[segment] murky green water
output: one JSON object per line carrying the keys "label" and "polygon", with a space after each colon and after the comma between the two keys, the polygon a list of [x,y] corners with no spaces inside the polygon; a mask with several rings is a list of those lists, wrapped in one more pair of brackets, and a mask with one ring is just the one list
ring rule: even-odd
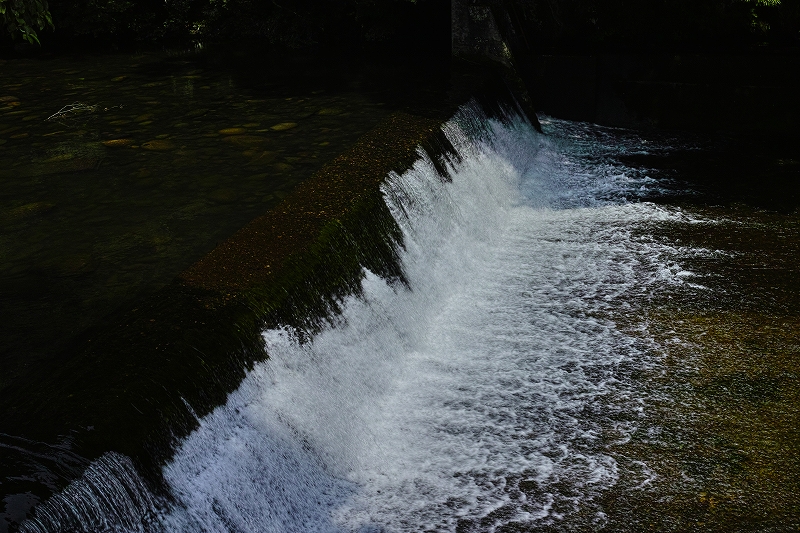
{"label": "murky green water", "polygon": [[[391,111],[377,93],[354,84],[333,84],[321,73],[295,68],[253,67],[256,73],[223,65],[210,66],[198,56],[167,56],[166,54],[102,56],[53,60],[17,59],[0,63],[0,387],[36,366],[88,328],[102,324],[104,316],[165,284],[242,225],[277,204],[298,183],[350,145]],[[300,69],[308,78],[295,84],[295,70]]]}

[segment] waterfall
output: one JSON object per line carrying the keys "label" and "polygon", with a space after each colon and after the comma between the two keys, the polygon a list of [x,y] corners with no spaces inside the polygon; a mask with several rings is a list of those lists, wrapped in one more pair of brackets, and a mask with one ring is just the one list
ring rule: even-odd
{"label": "waterfall", "polygon": [[[680,267],[680,251],[646,237],[647,224],[686,219],[680,210],[638,200],[656,195],[663,185],[640,171],[611,162],[602,155],[649,149],[631,132],[597,131],[584,124],[545,120],[546,137],[518,117],[491,121],[466,107],[443,127],[460,157],[449,163],[445,179],[423,151],[411,170],[388,176],[381,191],[404,236],[400,256],[408,284],[390,283],[367,270],[361,295],[345,298],[335,324],[308,340],[280,328],[263,332],[270,359],[255,366],[227,402],[199,421],[199,428],[180,443],[164,474],[171,497],[160,502],[132,481],[107,496],[131,501],[116,512],[97,500],[95,517],[75,512],[73,516],[93,523],[72,529],[90,531],[333,532],[490,531],[514,524],[546,526],[579,514],[583,523],[598,528],[606,519],[594,500],[619,479],[618,463],[605,444],[628,438],[644,415],[643,386],[632,377],[637,369],[657,364],[658,354],[648,339],[625,331],[637,327],[637,304],[654,292],[683,286],[693,275]],[[44,530],[26,523],[24,531]]]}

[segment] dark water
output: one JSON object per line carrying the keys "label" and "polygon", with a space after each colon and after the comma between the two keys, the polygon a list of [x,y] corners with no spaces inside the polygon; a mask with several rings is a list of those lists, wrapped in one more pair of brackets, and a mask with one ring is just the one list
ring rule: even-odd
{"label": "dark water", "polygon": [[240,65],[195,54],[144,54],[50,59],[17,59],[0,63],[0,301],[0,389],[17,376],[35,370],[87,328],[101,325],[105,316],[158,289],[249,220],[271,208],[299,183],[398,107],[397,86],[382,82],[380,69],[366,82],[364,68],[343,62],[298,59],[275,65],[251,60]]}

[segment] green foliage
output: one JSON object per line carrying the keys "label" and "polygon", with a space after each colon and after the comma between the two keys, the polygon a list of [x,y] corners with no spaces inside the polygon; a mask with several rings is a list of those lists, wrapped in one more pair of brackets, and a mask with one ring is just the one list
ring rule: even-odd
{"label": "green foliage", "polygon": [[0,17],[7,32],[14,38],[21,38],[27,42],[39,44],[39,40],[36,30],[42,30],[48,26],[53,27],[52,19],[46,0],[0,0]]}

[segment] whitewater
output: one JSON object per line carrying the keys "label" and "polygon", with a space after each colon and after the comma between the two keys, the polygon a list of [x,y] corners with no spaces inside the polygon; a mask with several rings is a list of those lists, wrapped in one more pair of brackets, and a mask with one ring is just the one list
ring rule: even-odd
{"label": "whitewater", "polygon": [[[142,497],[145,519],[94,517],[84,530],[132,530],[236,532],[333,532],[495,531],[515,525],[525,529],[578,522],[599,529],[607,519],[596,499],[620,480],[620,465],[609,445],[626,440],[647,417],[648,384],[636,380],[637,372],[658,365],[662,354],[640,315],[641,305],[656,294],[688,287],[702,288],[700,276],[680,266],[687,251],[648,236],[651,225],[692,220],[678,208],[651,203],[668,184],[615,161],[617,155],[665,150],[631,132],[544,118],[545,136],[517,115],[490,120],[468,106],[442,127],[456,150],[444,179],[423,151],[411,170],[386,177],[382,194],[404,237],[399,252],[407,283],[390,283],[365,270],[361,294],[346,298],[332,326],[304,341],[288,328],[264,331],[268,360],[257,364],[227,402],[199,421],[199,428],[180,443],[172,460],[163,470],[171,498]],[[652,473],[644,462],[630,475],[646,484]]]}

